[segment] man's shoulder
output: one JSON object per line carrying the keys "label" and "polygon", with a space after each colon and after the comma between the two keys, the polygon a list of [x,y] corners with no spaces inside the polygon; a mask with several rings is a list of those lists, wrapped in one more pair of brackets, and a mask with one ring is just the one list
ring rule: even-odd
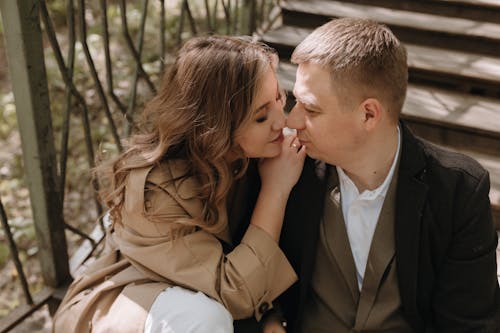
{"label": "man's shoulder", "polygon": [[441,146],[439,146],[424,139],[420,138],[416,138],[418,143],[422,150],[426,159],[427,168],[433,169],[439,172],[444,172],[448,173],[459,174],[476,181],[482,179],[487,172],[483,166],[475,159],[463,153],[457,152]]}

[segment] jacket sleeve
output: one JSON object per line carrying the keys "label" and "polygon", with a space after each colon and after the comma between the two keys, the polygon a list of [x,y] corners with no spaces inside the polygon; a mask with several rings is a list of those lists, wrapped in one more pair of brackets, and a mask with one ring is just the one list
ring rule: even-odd
{"label": "jacket sleeve", "polygon": [[485,172],[475,186],[466,186],[462,189],[463,201],[456,207],[457,211],[451,243],[448,249],[446,257],[437,275],[437,282],[433,302],[434,317],[436,324],[436,332],[498,332],[499,307],[500,293],[497,279],[496,258],[497,236],[492,221],[489,197],[489,173]]}
{"label": "jacket sleeve", "polygon": [[152,191],[145,191],[145,212],[154,212],[158,218],[151,220],[137,217],[137,222],[123,218],[124,223],[115,227],[115,239],[121,251],[134,265],[148,274],[186,288],[202,292],[223,304],[236,320],[254,315],[259,320],[264,312],[269,309],[274,299],[296,281],[296,275],[277,243],[264,231],[250,224],[241,242],[229,254],[224,254],[221,243],[213,234],[185,224],[192,217],[185,208],[187,203],[182,201],[181,196],[171,193],[176,186],[163,185]]}

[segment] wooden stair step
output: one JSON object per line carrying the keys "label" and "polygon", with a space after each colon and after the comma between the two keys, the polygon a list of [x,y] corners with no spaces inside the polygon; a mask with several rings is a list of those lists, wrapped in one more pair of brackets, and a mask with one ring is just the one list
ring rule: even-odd
{"label": "wooden stair step", "polygon": [[317,26],[335,17],[357,17],[371,19],[388,25],[402,41],[426,45],[444,46],[455,49],[467,51],[472,50],[479,53],[491,55],[497,55],[500,47],[500,24],[460,18],[455,18],[425,13],[420,13],[347,2],[327,0],[311,0],[307,1],[293,0],[282,1],[282,15],[284,25],[307,26]]}
{"label": "wooden stair step", "polygon": [[[466,95],[430,86],[415,84],[409,84],[405,103],[403,109],[402,118],[412,125],[417,133],[431,141],[460,149],[466,148],[480,152],[484,154],[499,155],[500,147],[500,100],[481,96]],[[278,75],[284,89],[292,92],[295,79],[296,66],[286,62],[281,62],[279,66]]]}
{"label": "wooden stair step", "polygon": [[[411,11],[426,13],[437,15],[452,17],[464,18],[473,20],[500,23],[500,0],[421,0],[417,1],[413,0],[377,0],[376,5],[381,7]],[[344,0],[344,2],[349,2],[368,5],[373,5],[373,0]]]}
{"label": "wooden stair step", "polygon": [[[496,97],[500,97],[500,59],[483,55],[443,49],[434,47],[417,45],[405,43],[408,53],[408,58],[410,81],[435,84],[459,90],[465,92],[469,92]],[[282,26],[263,35],[262,40],[277,49],[281,57],[289,58],[294,49],[313,29],[300,27]]]}
{"label": "wooden stair step", "polygon": [[[476,159],[490,172],[491,185],[490,196],[494,220],[498,229],[500,229],[500,153],[500,130],[498,126],[500,122],[500,113],[496,112],[500,106],[500,101],[478,96],[466,96],[435,88],[410,84],[408,90],[402,116],[415,133],[429,140],[453,150],[462,152]],[[278,75],[280,83],[288,92],[292,92],[295,80],[296,66],[285,62],[281,62],[278,69]],[[422,130],[418,125],[419,123],[432,124],[445,129],[448,137],[452,140],[443,140],[443,135],[438,132],[433,136],[430,129]],[[293,96],[289,93],[288,111],[293,104]],[[461,144],[457,144],[457,138],[461,136],[466,135]],[[456,131],[457,135],[449,134]],[[479,140],[484,145],[480,147]]]}

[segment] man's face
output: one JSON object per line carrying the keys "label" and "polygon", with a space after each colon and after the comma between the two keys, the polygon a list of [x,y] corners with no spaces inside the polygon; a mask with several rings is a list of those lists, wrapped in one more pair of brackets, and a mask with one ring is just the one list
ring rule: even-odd
{"label": "man's face", "polygon": [[317,64],[311,63],[303,63],[298,66],[293,94],[296,99],[296,104],[290,113],[287,120],[287,127],[296,129],[301,143],[306,146],[306,152],[310,157],[321,160],[329,164],[342,166],[350,162],[355,158],[355,154],[364,138],[362,126],[364,114],[357,107],[348,106],[341,102],[332,86],[330,73]]}

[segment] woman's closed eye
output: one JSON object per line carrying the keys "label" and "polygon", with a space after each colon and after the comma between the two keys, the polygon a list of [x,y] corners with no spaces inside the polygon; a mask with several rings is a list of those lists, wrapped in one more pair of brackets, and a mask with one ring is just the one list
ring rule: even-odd
{"label": "woman's closed eye", "polygon": [[268,115],[256,118],[256,120],[254,120],[258,123],[262,123],[265,122],[268,118],[267,116]]}

